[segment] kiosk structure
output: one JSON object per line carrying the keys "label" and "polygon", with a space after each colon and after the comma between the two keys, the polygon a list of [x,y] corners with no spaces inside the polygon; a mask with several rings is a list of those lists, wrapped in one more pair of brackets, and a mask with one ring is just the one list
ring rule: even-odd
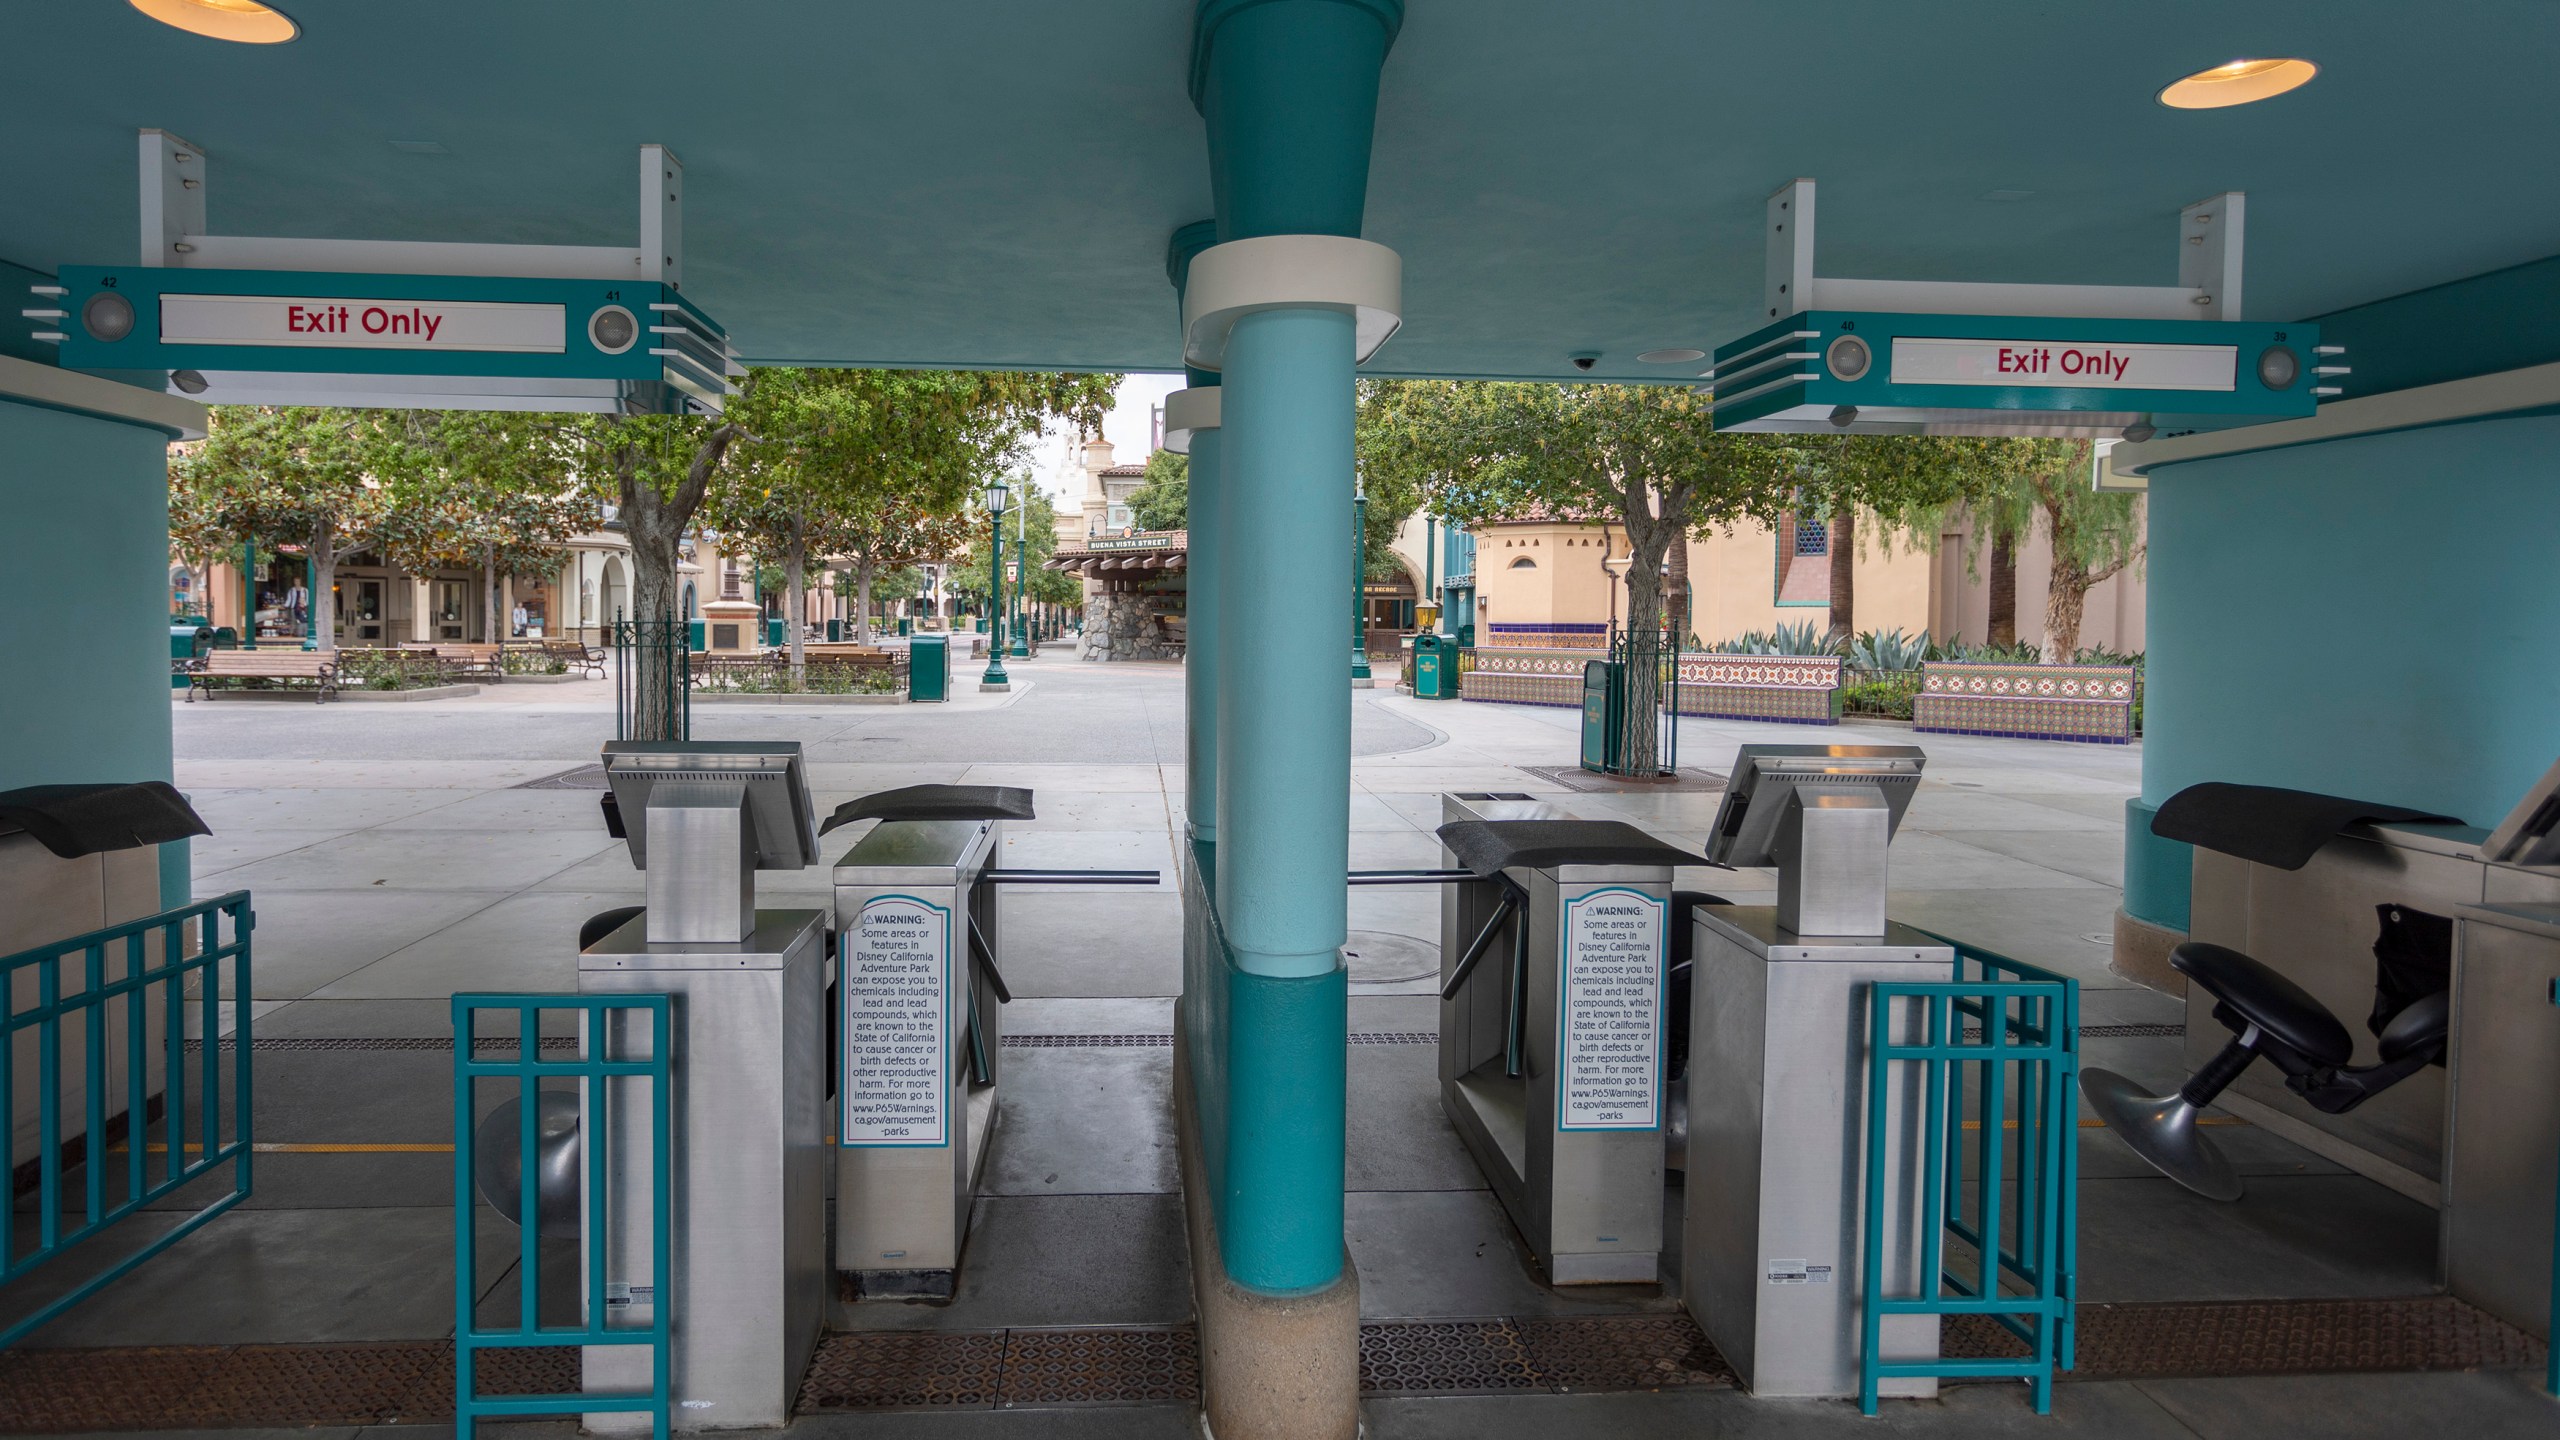
{"label": "kiosk structure", "polygon": [[[1444,793],[1443,847],[1478,876],[1442,888],[1439,1071],[1444,1108],[1552,1284],[1655,1283],[1663,1242],[1664,1124],[1662,1003],[1674,864],[1689,858],[1620,823],[1581,821],[1553,805],[1523,797]],[[1545,831],[1533,849],[1500,842],[1512,821]],[[1591,856],[1589,863],[1549,857],[1575,851]]]}
{"label": "kiosk structure", "polygon": [[[672,994],[676,1059],[671,1275],[649,1274],[651,1162],[642,1105],[608,1105],[611,1235],[603,1294],[637,1323],[658,1303],[672,1303],[672,1392],[678,1429],[782,1426],[823,1321],[825,1209],[823,975],[824,910],[756,908],[755,871],[804,868],[816,860],[816,829],[798,743],[613,741],[605,747],[603,761],[635,861],[647,875],[645,910],[580,953],[580,994]],[[589,1347],[583,1365],[589,1390],[645,1388],[649,1356],[630,1347]],[[645,1057],[649,1038],[637,1032],[609,1037],[615,1053]],[[647,1425],[645,1414],[596,1415],[590,1428]],[[599,1096],[582,1101],[581,1133],[594,1135]]]}
{"label": "kiosk structure", "polygon": [[[1835,1398],[1859,1393],[1862,1225],[1867,1191],[1860,1107],[1869,1036],[1866,990],[1877,981],[1941,981],[1954,965],[1951,947],[1884,917],[1887,845],[1920,779],[1924,753],[1912,746],[1744,745],[1708,845],[1713,861],[1779,868],[1778,905],[1696,907],[1683,1262],[1683,1303],[1755,1395]],[[1920,1289],[1921,1157],[1919,1077],[1912,1075],[1887,1093],[1885,1268],[1888,1288],[1907,1293]],[[1928,1359],[1938,1354],[1935,1315],[1888,1315],[1880,1339],[1887,1359]],[[1882,1394],[1933,1396],[1933,1377],[1885,1380]]]}
{"label": "kiosk structure", "polygon": [[834,865],[835,921],[840,933],[838,1030],[835,1269],[849,1279],[854,1298],[950,1298],[954,1289],[975,1193],[996,1124],[1001,1032],[1001,981],[991,962],[998,908],[981,880],[1000,844],[1000,819],[908,819],[878,822]]}

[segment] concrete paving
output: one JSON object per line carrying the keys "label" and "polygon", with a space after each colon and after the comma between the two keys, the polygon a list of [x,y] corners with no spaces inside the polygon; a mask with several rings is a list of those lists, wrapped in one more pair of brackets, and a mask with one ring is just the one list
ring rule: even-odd
{"label": "concrete paving", "polygon": [[[254,1022],[262,1038],[412,1040],[449,1034],[445,999],[455,988],[571,989],[578,922],[636,897],[642,879],[599,823],[596,790],[520,787],[592,762],[614,723],[608,686],[584,681],[397,707],[176,703],[178,778],[216,831],[194,847],[198,894],[251,888],[258,911]],[[352,1148],[262,1156],[256,1207],[216,1222],[28,1343],[78,1346],[444,1336],[451,1330],[450,1154],[403,1148],[452,1142],[449,1054],[389,1049],[259,1053],[260,1140]],[[838,1306],[843,1327],[904,1330],[1181,1322],[1191,1314],[1169,1108],[1169,1049],[1074,1045],[1008,1051],[1002,1117],[954,1303]],[[1014,665],[1013,694],[981,695],[965,672],[949,706],[703,706],[696,736],[801,740],[821,810],[877,788],[930,781],[1024,784],[1037,790],[1041,818],[1012,826],[1004,863],[1166,867],[1184,824],[1180,667],[1083,665],[1060,655]],[[1898,1434],[2179,1436],[2404,1434],[2417,1416],[2490,1434],[2550,1421],[2547,1402],[2513,1375],[2411,1375],[2061,1386],[2054,1417],[2035,1418],[2015,1387],[1974,1386],[1861,1423],[1852,1406],[1760,1402],[1732,1392],[1385,1399],[1369,1405],[1370,1434],[1388,1437]],[[1893,913],[2079,979],[2087,1024],[2176,1023],[2182,1008],[2105,970],[2126,800],[2139,784],[2138,748],[1922,735],[1931,765],[1894,852]],[[2102,1130],[2083,1129],[2083,1301],[2410,1294],[2432,1290],[2433,1214],[2266,1134],[2236,1125],[2219,1131],[2252,1179],[2246,1200],[2213,1207],[2155,1177]],[[1371,1318],[1657,1312],[1676,1306],[1676,1264],[1661,1287],[1546,1288],[1440,1111],[1429,1044],[1352,1047],[1348,1234]],[[1353,693],[1352,864],[1434,864],[1441,790],[1521,790],[1696,845],[1719,804],[1714,792],[1580,794],[1521,767],[1572,763],[1577,711],[1413,700],[1382,689]],[[1165,1035],[1180,974],[1179,900],[1170,884],[1128,891],[1006,889],[1002,899],[1009,1034]],[[1430,1032],[1439,901],[1429,891],[1351,891],[1354,1032]],[[812,1417],[793,1433],[932,1437],[1190,1434],[1184,1411],[1138,1408]],[[1756,741],[1909,742],[1908,728],[1687,721],[1678,741],[1685,765],[1722,773],[1738,745]],[[2090,1038],[2088,1058],[2169,1087],[2181,1069],[2174,1040]],[[1695,870],[1679,883],[1748,901],[1772,895],[1770,873]],[[763,877],[767,904],[823,904],[825,871]],[[482,1250],[496,1286],[513,1260],[511,1231]]]}

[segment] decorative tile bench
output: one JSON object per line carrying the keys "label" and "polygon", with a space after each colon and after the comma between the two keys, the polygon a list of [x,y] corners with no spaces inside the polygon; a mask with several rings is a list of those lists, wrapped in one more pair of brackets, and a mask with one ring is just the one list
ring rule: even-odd
{"label": "decorative tile bench", "polygon": [[1588,661],[1605,658],[1606,651],[1480,647],[1462,652],[1459,694],[1465,700],[1580,708],[1584,668]]}
{"label": "decorative tile bench", "polygon": [[1679,662],[1679,686],[1676,708],[1680,715],[1834,725],[1839,722],[1845,661],[1839,656],[1802,656],[1683,654]]}
{"label": "decorative tile bench", "polygon": [[1934,662],[1924,664],[1922,688],[1913,701],[1915,731],[2119,744],[2131,741],[2137,677],[2134,667]]}
{"label": "decorative tile bench", "polygon": [[1482,648],[1541,650],[1586,650],[1594,653],[1594,658],[1605,658],[1610,640],[1610,626],[1603,622],[1522,623],[1515,622],[1497,622],[1488,624]]}

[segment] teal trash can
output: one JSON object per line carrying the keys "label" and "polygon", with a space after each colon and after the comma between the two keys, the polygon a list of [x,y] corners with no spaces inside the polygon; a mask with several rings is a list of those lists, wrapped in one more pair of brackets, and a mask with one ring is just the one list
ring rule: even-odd
{"label": "teal trash can", "polygon": [[1617,768],[1618,730],[1616,719],[1620,691],[1617,681],[1618,662],[1599,660],[1586,661],[1583,679],[1580,765],[1584,769],[1608,774]]}
{"label": "teal trash can", "polygon": [[1445,637],[1429,631],[1415,636],[1413,643],[1414,677],[1414,694],[1417,699],[1456,699],[1458,680],[1455,649],[1447,644]]}
{"label": "teal trash can", "polygon": [[909,699],[911,703],[941,702],[949,700],[948,639],[941,636],[916,636],[909,646]]}
{"label": "teal trash can", "polygon": [[836,618],[830,618],[826,623],[825,630],[826,640],[831,643],[841,642],[843,638],[843,622]]}
{"label": "teal trash can", "polygon": [[978,616],[973,619],[975,633],[986,633],[988,629],[988,619],[984,616]]}
{"label": "teal trash can", "polygon": [[897,623],[897,633],[901,636],[909,636],[913,634],[913,620],[909,617],[901,617]]}
{"label": "teal trash can", "polygon": [[170,653],[172,661],[171,689],[185,689],[189,683],[187,676],[178,672],[178,663],[202,657],[215,647],[216,632],[199,617],[184,615],[172,616],[170,635]]}
{"label": "teal trash can", "polygon": [[779,618],[770,618],[765,623],[765,634],[764,643],[769,648],[778,648],[786,644],[785,633],[785,622]]}
{"label": "teal trash can", "polygon": [[706,622],[699,618],[688,621],[687,627],[689,651],[698,653],[706,650]]}

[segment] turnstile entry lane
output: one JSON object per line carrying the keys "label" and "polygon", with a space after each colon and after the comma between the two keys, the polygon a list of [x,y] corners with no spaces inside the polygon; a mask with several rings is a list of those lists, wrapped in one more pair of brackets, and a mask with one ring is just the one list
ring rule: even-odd
{"label": "turnstile entry lane", "polygon": [[975,1195],[997,1131],[1003,1006],[1013,998],[998,963],[1002,937],[995,887],[1003,885],[1154,885],[1160,872],[994,867],[1004,821],[1037,818],[1033,794],[1015,787],[921,785],[869,796],[838,808],[828,826],[873,822],[833,867],[838,969],[835,988],[836,1204],[834,1263],[855,1300],[948,1300],[956,1291]]}
{"label": "turnstile entry lane", "polygon": [[1590,821],[1529,797],[1445,793],[1439,837],[1451,865],[1373,883],[1442,883],[1439,1072],[1444,1108],[1546,1276],[1555,1286],[1656,1282],[1663,1248],[1665,1027],[1662,1007],[1675,867],[1710,863],[1619,821]]}

